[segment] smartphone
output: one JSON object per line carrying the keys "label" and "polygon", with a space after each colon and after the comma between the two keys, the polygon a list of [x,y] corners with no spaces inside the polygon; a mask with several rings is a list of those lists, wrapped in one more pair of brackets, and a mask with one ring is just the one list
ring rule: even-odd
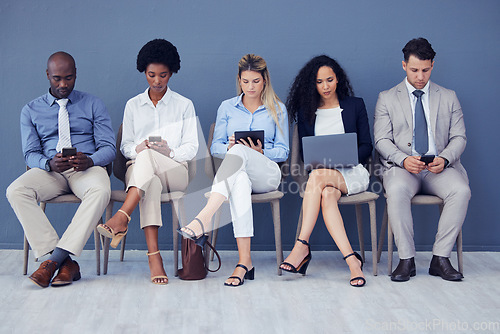
{"label": "smartphone", "polygon": [[433,162],[433,161],[435,157],[435,155],[424,155],[420,157],[420,161],[422,161],[427,165],[432,162]]}
{"label": "smartphone", "polygon": [[149,136],[148,141],[151,143],[157,142],[161,142],[162,140],[161,136]]}
{"label": "smartphone", "polygon": [[63,157],[74,156],[77,154],[77,149],[74,147],[70,147],[68,148],[63,148],[62,151],[62,155]]}

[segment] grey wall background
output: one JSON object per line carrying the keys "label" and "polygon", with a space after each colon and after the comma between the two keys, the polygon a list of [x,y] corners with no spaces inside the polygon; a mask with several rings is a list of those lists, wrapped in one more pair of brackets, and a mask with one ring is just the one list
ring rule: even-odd
{"label": "grey wall background", "polygon": [[[347,71],[357,95],[364,98],[371,123],[378,93],[399,83],[405,76],[401,68],[402,48],[410,38],[423,36],[429,39],[438,54],[431,80],[456,91],[462,105],[469,139],[462,161],[469,173],[472,195],[464,230],[464,249],[469,250],[499,250],[499,218],[498,191],[500,184],[497,172],[500,161],[498,151],[499,135],[498,90],[500,43],[500,3],[496,0],[471,1],[467,0],[379,1],[364,0],[264,1],[127,1],[111,2],[99,1],[7,0],[0,3],[0,96],[2,157],[0,187],[2,191],[25,170],[20,141],[19,116],[22,105],[47,91],[48,83],[45,74],[46,60],[51,53],[63,49],[76,58],[78,73],[76,88],[100,96],[107,106],[116,132],[121,122],[125,102],[148,87],[144,75],[135,71],[135,60],[140,47],[152,38],[166,38],[176,45],[181,56],[181,70],[171,80],[169,86],[194,102],[205,137],[221,101],[235,95],[235,77],[237,61],[247,52],[262,55],[268,63],[274,87],[280,97],[285,100],[291,82],[302,65],[313,56],[324,53],[336,58]],[[4,195],[0,197],[0,208],[3,218],[0,224],[0,248],[22,248],[22,229]],[[437,225],[438,209],[421,207],[415,210],[415,238],[419,249],[430,249]],[[281,201],[282,235],[286,250],[293,244],[301,198],[289,192]],[[270,210],[266,205],[255,206],[255,236],[252,249],[274,249],[274,241]],[[59,231],[63,231],[77,206],[48,205],[47,213]],[[336,249],[320,219],[311,241],[315,249]],[[139,229],[136,209],[127,248],[146,248],[143,234]],[[358,244],[353,207],[343,207],[342,211],[348,233],[355,248]],[[160,232],[162,248],[171,248],[171,215],[169,206],[163,206],[165,226]],[[221,229],[219,247],[226,249],[236,248],[229,225]],[[204,202],[199,195],[197,200],[189,200],[187,216],[191,219]],[[378,199],[378,222],[380,227],[384,200]],[[198,182],[206,184],[202,167],[199,163]],[[369,243],[369,222],[365,219],[365,242]],[[113,177],[113,188],[122,188],[121,184]]]}

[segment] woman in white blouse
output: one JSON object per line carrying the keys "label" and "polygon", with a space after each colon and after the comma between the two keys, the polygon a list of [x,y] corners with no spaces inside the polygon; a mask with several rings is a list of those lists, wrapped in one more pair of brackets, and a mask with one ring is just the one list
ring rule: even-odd
{"label": "woman in white blouse", "polygon": [[355,97],[348,79],[344,71],[336,61],[328,56],[322,55],[312,59],[301,69],[292,86],[286,104],[292,118],[297,121],[300,147],[300,152],[302,156],[302,138],[306,136],[323,135],[346,133],[357,133],[359,166],[332,169],[316,169],[311,172],[307,183],[303,201],[303,216],[302,227],[297,241],[289,256],[279,267],[286,271],[305,274],[311,259],[309,239],[317,220],[321,208],[326,227],[343,255],[351,271],[350,285],[357,287],[362,287],[366,283],[362,270],[362,260],[358,253],[353,251],[345,231],[344,224],[337,203],[342,194],[355,194],[366,190],[369,184],[369,174],[362,164],[366,163],[372,151],[372,145],[367,114],[363,99]]}
{"label": "woman in white blouse", "polygon": [[156,284],[166,284],[168,280],[158,248],[158,228],[162,226],[161,211],[161,193],[165,192],[186,190],[188,183],[188,174],[187,161],[194,158],[198,150],[197,123],[193,103],[188,99],[174,92],[167,85],[173,73],[177,73],[180,67],[180,59],[175,46],[163,39],[155,39],[144,45],[137,56],[137,68],[139,72],[144,72],[149,86],[144,93],[138,95],[128,101],[124,111],[122,140],[120,150],[126,158],[130,159],[126,173],[127,197],[121,208],[106,224],[99,225],[98,229],[101,234],[112,239],[111,246],[115,248],[127,233],[131,214],[138,204],[140,208],[140,225],[145,234],[152,282]]}
{"label": "woman in white blouse", "polygon": [[[285,107],[276,95],[272,87],[266,63],[262,57],[252,54],[247,54],[239,61],[237,79],[238,96],[222,102],[218,109],[211,154],[224,159],[215,176],[210,197],[206,205],[191,223],[180,230],[181,234],[194,240],[198,245],[203,245],[206,239],[204,233],[208,231],[212,217],[226,199],[229,199],[234,235],[238,245],[239,261],[231,276],[225,281],[225,285],[233,287],[242,285],[245,279],[253,280],[255,270],[252,264],[250,249],[253,232],[253,219],[251,193],[262,193],[276,190],[281,182],[281,172],[277,163],[287,160],[289,150],[288,119]],[[234,131],[248,131],[251,130],[264,130],[264,142],[254,142],[250,139],[245,139],[235,142]]]}

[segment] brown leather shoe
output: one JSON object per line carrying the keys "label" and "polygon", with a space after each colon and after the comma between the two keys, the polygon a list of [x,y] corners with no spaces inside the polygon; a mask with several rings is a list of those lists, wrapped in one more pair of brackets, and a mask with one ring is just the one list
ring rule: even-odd
{"label": "brown leather shoe", "polygon": [[44,288],[48,287],[53,276],[57,268],[57,263],[51,260],[47,260],[43,262],[42,262],[39,268],[29,277],[34,283],[43,288]]}
{"label": "brown leather shoe", "polygon": [[78,263],[74,261],[69,257],[67,257],[60,267],[57,275],[52,281],[52,286],[62,286],[70,284],[74,281],[78,281],[81,277],[80,270]]}

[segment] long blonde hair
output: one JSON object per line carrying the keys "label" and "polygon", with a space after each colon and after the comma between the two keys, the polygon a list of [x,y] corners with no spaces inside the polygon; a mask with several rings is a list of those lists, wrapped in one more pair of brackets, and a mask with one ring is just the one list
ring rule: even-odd
{"label": "long blonde hair", "polygon": [[282,133],[282,130],[279,123],[279,118],[283,112],[279,104],[281,101],[274,91],[271,84],[270,75],[265,60],[260,56],[253,54],[247,54],[241,58],[238,64],[238,72],[236,80],[237,92],[239,96],[243,92],[240,85],[241,73],[245,71],[254,71],[260,73],[264,80],[264,87],[261,93],[261,101],[268,111],[269,114]]}

